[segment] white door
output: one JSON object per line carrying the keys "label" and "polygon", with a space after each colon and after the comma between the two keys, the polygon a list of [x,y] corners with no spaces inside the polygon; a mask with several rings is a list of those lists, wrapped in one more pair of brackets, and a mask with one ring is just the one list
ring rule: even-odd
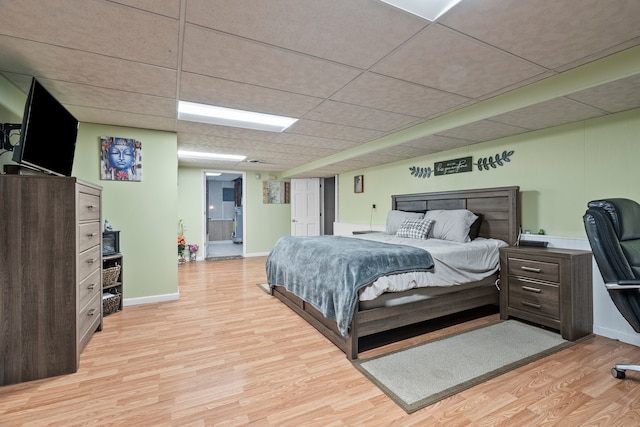
{"label": "white door", "polygon": [[320,178],[308,178],[306,179],[291,179],[291,219],[292,217],[291,232],[291,236],[316,236],[320,235]]}

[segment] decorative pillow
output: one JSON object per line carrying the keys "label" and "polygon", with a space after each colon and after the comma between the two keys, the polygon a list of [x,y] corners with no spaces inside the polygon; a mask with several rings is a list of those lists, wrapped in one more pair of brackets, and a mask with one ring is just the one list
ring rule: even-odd
{"label": "decorative pillow", "polygon": [[435,221],[428,237],[432,237],[438,239],[464,243],[472,241],[469,235],[470,227],[479,216],[465,209],[458,209],[456,210],[430,210],[425,213],[425,219],[430,219]]}
{"label": "decorative pillow", "polygon": [[418,239],[426,239],[429,232],[432,227],[434,222],[433,220],[419,219],[406,219],[399,227],[396,233],[396,237],[402,237]]}
{"label": "decorative pillow", "polygon": [[424,213],[411,212],[396,210],[390,210],[387,216],[386,225],[386,233],[391,234],[396,234],[399,227],[405,219],[421,219],[424,217]]}
{"label": "decorative pillow", "polygon": [[480,228],[482,221],[482,214],[476,214],[477,218],[470,227],[469,234],[470,239],[473,240],[477,238],[479,234]]}

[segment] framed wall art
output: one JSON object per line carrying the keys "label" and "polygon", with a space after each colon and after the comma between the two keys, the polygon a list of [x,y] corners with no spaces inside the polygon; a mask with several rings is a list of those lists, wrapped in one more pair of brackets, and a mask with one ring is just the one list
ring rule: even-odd
{"label": "framed wall art", "polygon": [[363,175],[359,175],[354,177],[354,192],[357,193],[363,193],[364,191],[364,179]]}
{"label": "framed wall art", "polygon": [[101,172],[100,180],[125,181],[142,181],[142,142],[131,138],[104,136],[100,138],[100,150],[101,156],[100,160]]}

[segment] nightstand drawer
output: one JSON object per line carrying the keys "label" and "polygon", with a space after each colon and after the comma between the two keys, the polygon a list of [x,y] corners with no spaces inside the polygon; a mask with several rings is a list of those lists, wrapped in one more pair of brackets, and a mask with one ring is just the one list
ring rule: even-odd
{"label": "nightstand drawer", "polygon": [[559,265],[555,263],[544,262],[527,259],[515,258],[508,258],[508,274],[513,275],[527,277],[553,282],[559,282]]}
{"label": "nightstand drawer", "polygon": [[521,310],[531,313],[540,314],[551,317],[555,319],[559,319],[559,286],[512,277],[509,281],[509,306]]}

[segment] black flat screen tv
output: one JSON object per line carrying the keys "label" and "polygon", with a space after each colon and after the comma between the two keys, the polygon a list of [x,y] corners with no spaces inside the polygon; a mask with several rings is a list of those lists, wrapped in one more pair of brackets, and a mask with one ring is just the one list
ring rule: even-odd
{"label": "black flat screen tv", "polygon": [[19,143],[14,149],[13,162],[47,173],[62,176],[71,176],[73,164],[79,121],[41,85],[37,80],[33,78],[25,106]]}

